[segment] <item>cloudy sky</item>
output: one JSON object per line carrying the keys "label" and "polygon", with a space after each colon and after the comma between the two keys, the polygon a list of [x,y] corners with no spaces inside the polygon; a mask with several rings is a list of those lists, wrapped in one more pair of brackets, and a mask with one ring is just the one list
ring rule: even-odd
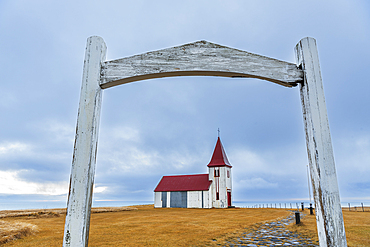
{"label": "cloudy sky", "polygon": [[[61,206],[66,205],[86,40],[91,35],[101,36],[108,46],[107,59],[111,60],[151,51],[203,40],[295,63],[294,48],[301,38],[309,36],[317,40],[342,203],[363,202],[370,204],[370,80],[368,75],[370,51],[370,2],[365,0],[305,1],[210,1],[205,0],[183,1],[93,1],[1,0],[0,5],[0,69],[1,73],[0,110],[0,209],[11,209],[18,201],[24,208],[31,207],[35,201],[58,202]],[[95,181],[94,203],[102,201],[153,201],[153,190],[163,175],[178,174],[206,173],[217,137],[217,129],[220,128],[222,142],[233,168],[233,201],[273,201],[308,200],[307,159],[301,106],[298,88],[286,88],[263,80],[208,77],[180,77],[141,81],[104,90]]]}

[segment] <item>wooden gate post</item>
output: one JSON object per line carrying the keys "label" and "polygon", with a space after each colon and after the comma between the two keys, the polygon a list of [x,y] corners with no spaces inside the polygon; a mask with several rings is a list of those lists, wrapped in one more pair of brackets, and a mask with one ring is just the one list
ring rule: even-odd
{"label": "wooden gate post", "polygon": [[316,217],[320,246],[322,247],[327,246],[338,247],[347,246],[342,212],[334,160],[333,150],[332,146],[326,107],[316,42],[314,38],[303,38],[296,46],[297,65],[304,71],[304,79],[300,86],[300,91],[305,130],[306,134],[306,142],[309,162],[316,209]]}
{"label": "wooden gate post", "polygon": [[106,46],[102,38],[95,36],[88,38],[86,47],[82,83],[76,131],[74,149],[71,173],[65,225],[63,242],[63,246],[83,247],[88,246],[88,242],[90,219],[91,208],[94,178],[95,172],[96,156],[101,106],[102,90],[100,87],[100,74],[102,61],[105,61],[106,51]]}

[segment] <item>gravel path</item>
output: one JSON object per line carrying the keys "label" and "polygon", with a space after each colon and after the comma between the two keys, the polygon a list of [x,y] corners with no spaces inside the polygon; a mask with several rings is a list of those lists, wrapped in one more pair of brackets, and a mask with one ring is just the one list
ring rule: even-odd
{"label": "gravel path", "polygon": [[263,224],[256,229],[251,232],[245,233],[242,236],[232,240],[228,241],[226,246],[230,247],[235,246],[247,246],[251,247],[264,246],[319,246],[314,244],[311,239],[305,238],[286,229],[286,226],[294,222],[295,218],[294,214],[276,222],[271,222]]}

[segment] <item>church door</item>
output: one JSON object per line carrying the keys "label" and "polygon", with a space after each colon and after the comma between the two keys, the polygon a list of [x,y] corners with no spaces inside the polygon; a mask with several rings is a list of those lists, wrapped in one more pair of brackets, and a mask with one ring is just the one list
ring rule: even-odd
{"label": "church door", "polygon": [[228,206],[231,207],[231,192],[227,192]]}

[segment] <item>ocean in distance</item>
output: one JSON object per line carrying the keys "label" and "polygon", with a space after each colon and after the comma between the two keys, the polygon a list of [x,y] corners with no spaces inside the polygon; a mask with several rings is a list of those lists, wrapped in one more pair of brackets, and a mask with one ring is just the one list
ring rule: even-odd
{"label": "ocean in distance", "polygon": [[[22,199],[18,198],[14,200],[16,198],[0,197],[0,210],[11,210],[34,209],[45,209],[62,208],[66,208],[67,204],[66,198],[53,200],[43,200],[40,198],[36,199],[36,200],[29,198]],[[301,208],[301,201],[293,200],[289,201],[233,201],[232,205],[236,207],[251,208],[279,208],[296,209],[297,207]],[[92,207],[117,207],[139,205],[143,205],[154,204],[154,201],[134,201],[112,200],[93,200]],[[361,203],[359,202],[352,202],[350,207],[356,206],[360,207]],[[303,201],[305,209],[309,207],[309,201]],[[342,202],[342,207],[348,207],[348,202]],[[365,200],[364,206],[369,206],[370,202]]]}

